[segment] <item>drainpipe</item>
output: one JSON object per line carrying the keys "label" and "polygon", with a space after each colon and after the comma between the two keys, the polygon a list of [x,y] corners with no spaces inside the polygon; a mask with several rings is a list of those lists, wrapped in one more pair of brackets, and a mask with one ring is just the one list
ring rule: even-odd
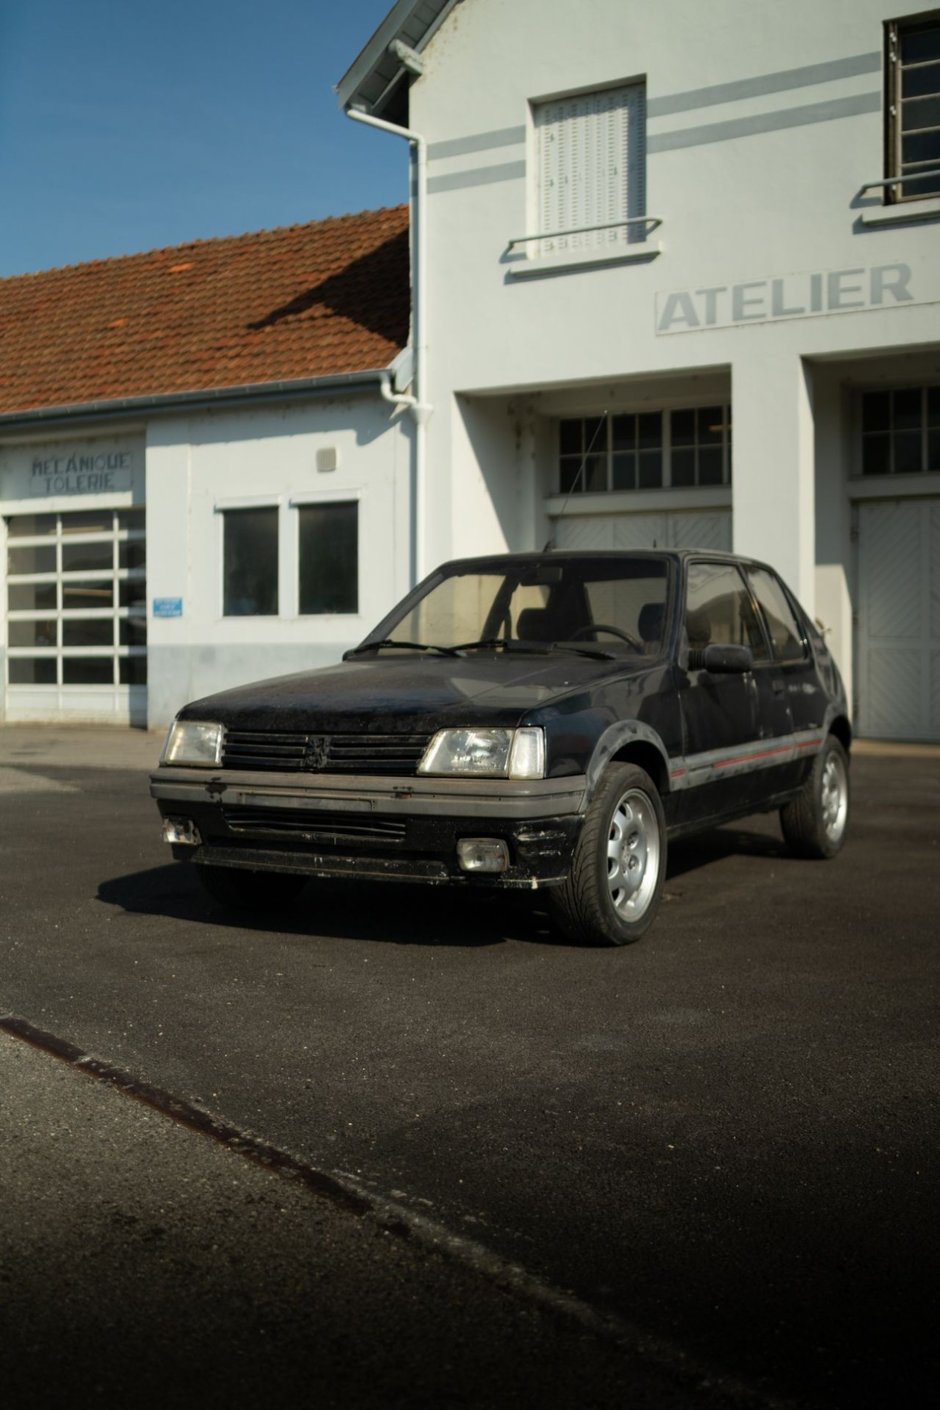
{"label": "drainpipe", "polygon": [[434,408],[426,400],[427,372],[427,354],[426,237],[425,232],[427,141],[417,132],[373,116],[358,108],[348,107],[345,112],[353,120],[403,138],[409,143],[414,179],[412,202],[412,335],[414,360],[413,395],[392,393],[389,377],[380,383],[383,398],[393,404],[407,406],[415,423],[415,448],[413,506],[414,526],[413,578],[417,582],[427,573],[426,478],[426,427]]}

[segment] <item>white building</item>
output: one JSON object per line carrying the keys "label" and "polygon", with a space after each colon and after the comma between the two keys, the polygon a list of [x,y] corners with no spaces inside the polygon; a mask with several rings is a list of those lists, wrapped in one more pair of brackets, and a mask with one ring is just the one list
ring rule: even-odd
{"label": "white building", "polygon": [[732,547],[775,563],[826,628],[853,695],[858,733],[895,738],[940,739],[940,9],[915,3],[896,16],[881,0],[658,0],[400,0],[338,86],[346,108],[410,133],[417,246],[419,401],[432,407],[418,473],[424,563],[467,552],[557,544],[607,548],[660,544]]}
{"label": "white building", "polygon": [[408,377],[408,213],[398,209],[186,246],[0,281],[0,721],[92,721],[164,725],[185,701],[243,681],[332,662],[363,635],[413,580],[412,422],[394,402],[396,374]]}

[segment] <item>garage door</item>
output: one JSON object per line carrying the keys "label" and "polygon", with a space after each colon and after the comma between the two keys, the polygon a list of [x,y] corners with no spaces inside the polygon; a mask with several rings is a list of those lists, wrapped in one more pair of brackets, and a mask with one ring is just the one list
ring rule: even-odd
{"label": "garage door", "polygon": [[555,543],[558,548],[589,550],[625,550],[655,548],[690,548],[710,550],[730,551],[732,542],[732,517],[730,509],[706,512],[676,511],[665,513],[650,513],[595,515],[570,515],[555,521]]}
{"label": "garage door", "polygon": [[142,724],[146,718],[146,541],[144,508],[105,509],[15,514],[7,517],[6,592],[7,619],[6,717],[11,721],[95,720]]}
{"label": "garage door", "polygon": [[858,732],[871,738],[940,741],[940,500],[915,499],[859,505],[858,510],[858,687],[856,707]]}

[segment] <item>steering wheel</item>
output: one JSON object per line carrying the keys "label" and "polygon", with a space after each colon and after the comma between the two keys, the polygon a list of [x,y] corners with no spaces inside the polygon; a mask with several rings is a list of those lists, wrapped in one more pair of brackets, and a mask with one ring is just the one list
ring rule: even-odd
{"label": "steering wheel", "polygon": [[595,635],[599,632],[604,632],[619,638],[635,649],[642,652],[644,648],[642,644],[628,633],[616,626],[602,623],[594,623],[581,627],[571,634],[570,640],[577,640],[590,635]]}

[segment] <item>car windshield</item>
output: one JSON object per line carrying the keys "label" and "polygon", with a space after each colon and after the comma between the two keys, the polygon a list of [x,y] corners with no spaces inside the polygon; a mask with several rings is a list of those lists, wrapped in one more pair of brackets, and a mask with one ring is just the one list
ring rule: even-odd
{"label": "car windshield", "polygon": [[546,650],[561,647],[603,648],[603,654],[659,654],[666,616],[667,561],[653,556],[625,555],[616,558],[560,557],[477,566],[456,564],[446,575],[433,582],[423,596],[400,616],[383,622],[382,637],[387,645],[410,645],[415,649]]}

